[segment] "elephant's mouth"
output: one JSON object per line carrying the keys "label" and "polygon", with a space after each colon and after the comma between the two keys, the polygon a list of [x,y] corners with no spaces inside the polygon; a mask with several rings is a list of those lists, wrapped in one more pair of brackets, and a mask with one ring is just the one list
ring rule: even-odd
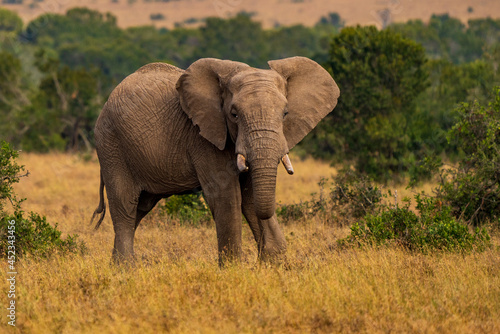
{"label": "elephant's mouth", "polygon": [[[237,166],[240,172],[246,172],[250,169],[249,168],[246,163],[246,158],[241,154],[237,154]],[[281,159],[281,161],[288,174],[292,175],[293,173],[294,175],[294,170],[289,157],[286,153]]]}

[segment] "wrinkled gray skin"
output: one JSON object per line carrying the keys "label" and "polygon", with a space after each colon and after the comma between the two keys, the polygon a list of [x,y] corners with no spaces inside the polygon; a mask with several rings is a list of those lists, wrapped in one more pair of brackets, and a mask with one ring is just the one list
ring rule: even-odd
{"label": "wrinkled gray skin", "polygon": [[[242,63],[215,59],[202,59],[195,62],[185,71],[164,63],[155,63],[144,66],[123,80],[112,92],[96,123],[95,134],[97,152],[101,167],[100,203],[93,216],[101,215],[96,229],[106,214],[102,190],[105,185],[115,233],[113,257],[116,261],[133,260],[134,234],[141,220],[160,200],[174,194],[188,193],[201,189],[215,219],[220,263],[241,256],[242,212],[248,222],[258,245],[259,257],[265,259],[274,258],[285,252],[286,244],[284,236],[278,225],[275,213],[275,192],[277,169],[280,159],[308,133],[326,115],[335,107],[339,94],[339,89],[329,74],[314,61],[301,57],[269,61],[270,70],[256,69]],[[241,173],[236,163],[238,153],[246,159],[248,172]]]}

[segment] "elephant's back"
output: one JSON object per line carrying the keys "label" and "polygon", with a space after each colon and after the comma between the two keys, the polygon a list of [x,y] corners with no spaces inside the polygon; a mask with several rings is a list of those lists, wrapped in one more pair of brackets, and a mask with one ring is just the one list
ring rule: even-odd
{"label": "elephant's back", "polygon": [[[173,170],[170,162],[164,158],[168,155],[174,155],[183,161],[187,161],[186,139],[196,137],[194,126],[182,109],[179,102],[179,97],[175,86],[178,79],[184,71],[168,64],[160,63],[152,63],[142,67],[126,78],[114,89],[104,107],[96,123],[95,130],[96,145],[101,155],[118,155],[125,159],[131,171],[136,172],[135,178],[146,180],[150,178],[160,179],[158,175],[164,171]],[[170,175],[162,175],[162,179],[166,181],[174,177]],[[186,167],[187,171],[191,171],[191,167]]]}
{"label": "elephant's back", "polygon": [[138,114],[158,111],[157,109],[167,104],[178,102],[178,96],[175,85],[177,81],[184,71],[174,66],[164,63],[153,63],[142,66],[135,72],[128,76],[113,90],[105,106],[114,113],[113,117],[117,117],[126,116],[123,114]]}
{"label": "elephant's back", "polygon": [[[140,137],[145,139],[156,132],[162,131],[165,125],[186,118],[180,107],[178,94],[175,87],[178,78],[185,72],[174,66],[163,63],[151,63],[142,67],[124,79],[111,93],[102,111],[96,124],[96,132],[105,127],[113,132],[118,136],[132,137],[136,139]],[[146,127],[149,131],[145,134],[142,127]]]}
{"label": "elephant's back", "polygon": [[155,63],[151,63],[143,66],[137,70],[136,71],[135,73],[147,74],[152,73],[156,73],[160,72],[161,73],[166,74],[170,73],[172,76],[177,78],[185,72],[181,69],[177,67],[166,63],[156,62]]}

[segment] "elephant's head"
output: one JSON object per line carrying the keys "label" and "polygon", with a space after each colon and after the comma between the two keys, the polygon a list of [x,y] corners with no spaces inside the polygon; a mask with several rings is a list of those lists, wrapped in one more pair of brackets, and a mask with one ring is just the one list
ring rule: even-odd
{"label": "elephant's head", "polygon": [[250,170],[254,191],[254,198],[257,216],[262,219],[268,219],[274,214],[277,167],[281,159],[289,174],[294,172],[287,153],[315,127],[319,121],[335,108],[339,94],[339,89],[330,75],[314,61],[302,56],[268,62],[271,69],[266,70],[253,68],[243,63],[208,58],[199,60],[192,64],[180,78],[177,83],[181,106],[186,113],[199,128],[201,135],[221,150],[225,149],[228,135],[235,144],[236,162],[240,171]]}

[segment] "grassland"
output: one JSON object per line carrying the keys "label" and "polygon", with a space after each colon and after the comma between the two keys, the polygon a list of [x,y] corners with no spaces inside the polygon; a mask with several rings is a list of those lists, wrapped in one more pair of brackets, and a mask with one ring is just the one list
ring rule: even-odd
{"label": "grassland", "polygon": [[[381,332],[404,333],[499,333],[500,326],[500,256],[498,231],[494,237],[495,248],[480,254],[441,254],[424,255],[411,253],[395,247],[340,250],[336,249],[336,240],[346,235],[349,230],[315,220],[283,226],[289,247],[286,262],[281,265],[269,266],[257,263],[255,244],[248,228],[244,227],[244,254],[241,262],[220,270],[217,265],[216,239],[214,225],[192,228],[166,222],[153,213],[139,228],[136,240],[136,252],[140,260],[136,269],[118,268],[110,265],[113,230],[108,216],[99,231],[94,232],[89,225],[89,219],[98,201],[98,165],[94,158],[87,162],[77,156],[60,154],[41,155],[21,154],[21,161],[31,173],[16,186],[17,193],[28,199],[23,208],[45,214],[51,222],[59,222],[59,228],[65,233],[77,233],[90,249],[86,255],[56,256],[41,260],[29,258],[18,261],[17,328],[7,328],[5,307],[2,307],[0,331],[23,333],[149,333],[165,332],[186,333],[284,333],[320,332],[335,333]],[[278,199],[284,203],[306,200],[309,193],[315,191],[320,177],[333,175],[336,171],[327,165],[313,160],[300,161],[293,159],[296,175],[289,177],[280,169]],[[0,275],[0,291],[7,291],[4,269]]]}

